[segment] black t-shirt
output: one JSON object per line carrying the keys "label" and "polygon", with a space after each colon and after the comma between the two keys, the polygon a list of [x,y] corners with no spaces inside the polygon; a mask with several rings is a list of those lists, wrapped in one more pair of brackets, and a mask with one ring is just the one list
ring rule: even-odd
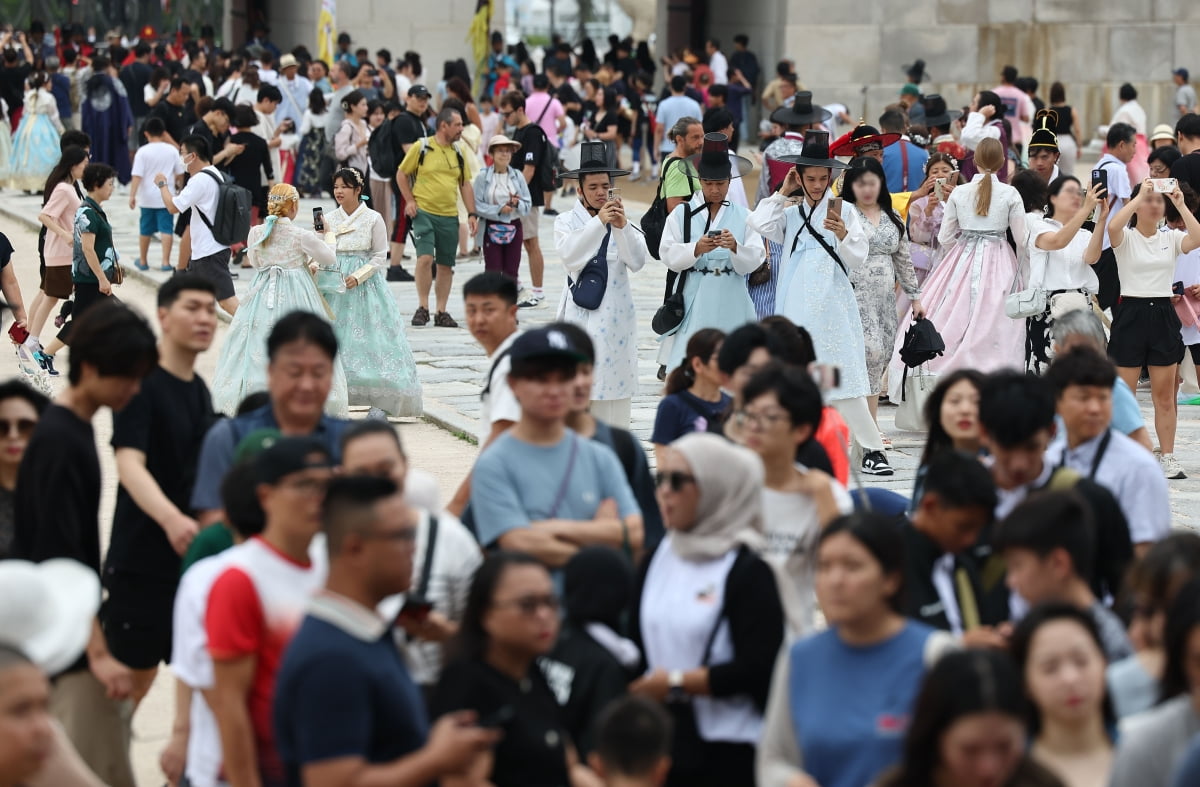
{"label": "black t-shirt", "polygon": [[126,89],[131,111],[135,117],[141,118],[149,114],[150,108],[147,104],[144,97],[144,89],[152,77],[153,69],[149,64],[135,61],[121,69],[119,77]]}
{"label": "black t-shirt", "polygon": [[505,719],[501,726],[503,737],[493,750],[494,763],[489,782],[498,787],[565,787],[569,782],[565,754],[566,734],[558,704],[538,667],[532,666],[527,679],[517,682],[482,662],[460,661],[446,666],[435,690],[430,706],[432,719],[450,712],[467,709],[477,711],[481,724],[492,725],[500,712]]}
{"label": "black t-shirt", "polygon": [[1200,193],[1200,151],[1195,151],[1179,158],[1171,167],[1170,172],[1171,176],[1183,183],[1189,184],[1195,192]]}
{"label": "black t-shirt", "polygon": [[261,177],[264,172],[269,180],[275,177],[267,143],[263,138],[250,131],[240,131],[229,138],[232,143],[246,146],[243,152],[226,162],[225,169],[234,179],[237,184],[257,195],[263,190]]}
{"label": "black t-shirt", "polygon": [[0,97],[7,103],[10,114],[23,107],[25,81],[31,71],[31,67],[27,64],[19,64],[12,67],[4,66],[0,68]]}
{"label": "black t-shirt", "polygon": [[149,112],[148,117],[157,117],[161,119],[172,139],[178,144],[186,136],[188,130],[197,120],[191,110],[186,106],[175,106],[164,98],[157,103]]}
{"label": "black t-shirt", "polygon": [[39,562],[53,558],[71,558],[100,573],[100,543],[98,521],[101,490],[101,474],[92,425],[61,405],[53,404],[46,408],[30,441],[20,465],[15,504],[16,535],[13,552],[14,557]]}
{"label": "black t-shirt", "polygon": [[[548,143],[545,133],[538,124],[532,122],[514,131],[513,140],[520,143],[521,147],[518,153],[522,160],[516,165],[523,173],[525,167],[531,164],[538,168],[532,180],[535,184],[540,174],[541,164],[545,147]],[[544,195],[541,189],[530,186],[532,206],[537,207],[545,206]]]}
{"label": "black t-shirt", "polygon": [[548,657],[540,660],[540,668],[561,704],[564,725],[582,760],[594,747],[593,731],[596,719],[605,706],[626,694],[628,684],[636,675],[629,674],[611,653],[590,636],[584,628],[567,623],[563,629],[554,649]]}
{"label": "black t-shirt", "polygon": [[[198,376],[187,382],[158,366],[143,380],[140,391],[121,412],[113,413],[113,449],[132,448],[145,453],[147,468],[167,498],[185,514],[191,511],[189,501],[195,481],[198,459],[204,437],[214,418],[210,394],[205,382]],[[111,541],[105,564],[106,573],[129,573],[177,581],[180,571],[180,560],[160,526],[141,510],[122,486],[118,489]]]}
{"label": "black t-shirt", "polygon": [[430,134],[428,128],[418,116],[407,110],[398,115],[390,125],[392,132],[396,156],[401,157],[405,154],[402,146],[411,144]]}
{"label": "black t-shirt", "polygon": [[209,143],[210,155],[214,157],[223,150],[225,143],[229,140],[230,134],[226,132],[217,137],[202,119],[193,123],[187,130],[185,136],[195,135],[203,137]]}
{"label": "black t-shirt", "polygon": [[[564,82],[557,88],[555,88],[550,91],[553,96],[558,99],[563,106],[567,114],[577,126],[582,122],[583,115],[582,104],[582,99],[568,82]],[[567,104],[573,104],[578,106],[567,109]]]}
{"label": "black t-shirt", "polygon": [[0,231],[0,270],[7,266],[11,261],[14,249],[11,243],[5,234]]}

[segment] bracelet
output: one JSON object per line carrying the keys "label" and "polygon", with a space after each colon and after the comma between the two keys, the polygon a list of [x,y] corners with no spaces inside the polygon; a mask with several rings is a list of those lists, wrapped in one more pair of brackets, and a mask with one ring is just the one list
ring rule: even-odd
{"label": "bracelet", "polygon": [[468,217],[470,218],[474,218],[478,219],[479,217],[477,213],[471,212],[473,213],[468,213]]}

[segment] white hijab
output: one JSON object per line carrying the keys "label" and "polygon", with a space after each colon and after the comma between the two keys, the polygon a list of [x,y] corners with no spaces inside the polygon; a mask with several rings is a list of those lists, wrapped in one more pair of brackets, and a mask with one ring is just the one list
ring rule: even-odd
{"label": "white hijab", "polygon": [[687,531],[672,530],[670,542],[675,552],[684,560],[699,561],[717,559],[743,544],[757,551],[762,547],[763,518],[762,513],[762,491],[764,483],[764,468],[758,455],[715,434],[691,433],[671,443],[670,447],[681,454],[691,467],[699,493],[696,523]]}

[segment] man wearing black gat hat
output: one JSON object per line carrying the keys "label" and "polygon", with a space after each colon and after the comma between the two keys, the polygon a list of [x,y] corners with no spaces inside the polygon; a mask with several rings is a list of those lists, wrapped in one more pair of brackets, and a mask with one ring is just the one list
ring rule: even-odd
{"label": "man wearing black gat hat", "polygon": [[628,220],[618,189],[613,188],[614,178],[628,176],[629,172],[609,166],[603,141],[583,141],[579,169],[563,173],[562,177],[577,179],[579,199],[573,209],[555,218],[555,243],[568,275],[568,287],[563,290],[556,319],[574,323],[586,329],[595,344],[597,361],[592,396],[592,413],[596,418],[619,428],[629,429],[631,400],[637,389],[638,369],[636,326],[638,321],[628,274],[642,269],[649,257],[643,233]]}
{"label": "man wearing black gat hat", "polygon": [[682,290],[685,307],[682,322],[664,335],[658,361],[672,370],[682,362],[689,337],[702,328],[717,328],[727,333],[757,318],[744,278],[763,263],[764,249],[761,236],[747,228],[748,210],[727,200],[731,177],[744,177],[752,168],[752,163],[743,157],[730,155],[728,137],[713,132],[705,136],[702,152],[691,159],[698,172],[701,188],[689,201],[676,207],[667,220],[660,249],[662,260],[670,270],[682,273],[678,287]]}
{"label": "man wearing black gat hat", "polygon": [[808,130],[801,155],[782,159],[794,165],[775,194],[761,201],[749,218],[749,224],[771,241],[783,244],[775,310],[810,331],[818,361],[840,366],[840,386],[827,393],[827,400],[844,418],[863,453],[861,472],[876,475],[893,474],[884,454],[881,438],[865,399],[870,394],[861,317],[849,276],[850,270],[864,264],[869,250],[869,237],[854,207],[832,207],[828,192],[833,170],[846,168],[831,156],[828,131]]}

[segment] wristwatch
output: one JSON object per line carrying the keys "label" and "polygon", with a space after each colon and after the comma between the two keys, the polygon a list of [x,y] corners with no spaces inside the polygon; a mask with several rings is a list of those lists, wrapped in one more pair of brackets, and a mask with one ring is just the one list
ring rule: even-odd
{"label": "wristwatch", "polygon": [[478,214],[473,212],[472,212],[468,214],[469,219],[470,218],[479,218]]}
{"label": "wristwatch", "polygon": [[167,181],[163,180],[164,181],[156,181],[155,184],[159,189],[161,189],[167,186]]}
{"label": "wristwatch", "polygon": [[684,687],[684,672],[681,670],[672,670],[668,672],[667,678],[668,690],[666,700],[669,703],[682,703],[687,702],[688,696]]}

